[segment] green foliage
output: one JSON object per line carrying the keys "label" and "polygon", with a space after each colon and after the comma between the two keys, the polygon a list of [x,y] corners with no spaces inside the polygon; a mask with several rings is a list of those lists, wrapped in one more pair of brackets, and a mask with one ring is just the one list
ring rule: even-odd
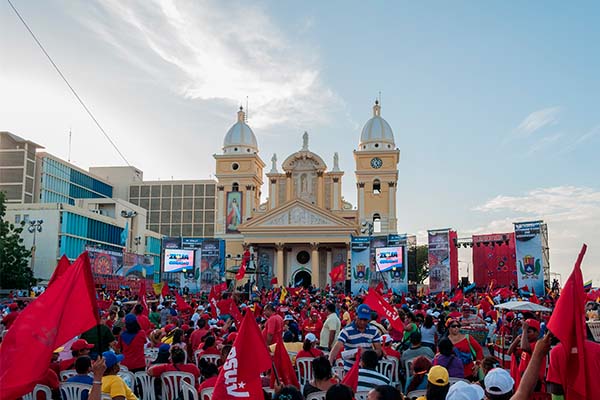
{"label": "green foliage", "polygon": [[408,252],[409,270],[409,281],[418,284],[422,284],[425,279],[429,276],[428,251],[428,245],[421,245],[415,246],[409,248]]}
{"label": "green foliage", "polygon": [[0,287],[7,289],[28,289],[35,284],[32,271],[29,266],[29,259],[31,252],[23,244],[23,240],[20,236],[24,229],[25,222],[23,221],[20,225],[16,226],[5,219],[6,208],[5,201],[5,194],[0,191]]}

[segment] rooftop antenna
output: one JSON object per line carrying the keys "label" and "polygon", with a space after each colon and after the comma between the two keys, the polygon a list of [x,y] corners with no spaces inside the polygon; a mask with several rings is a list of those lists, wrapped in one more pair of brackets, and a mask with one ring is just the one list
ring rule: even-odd
{"label": "rooftop antenna", "polygon": [[379,91],[378,94],[379,100],[379,104],[381,104],[381,91]]}
{"label": "rooftop antenna", "polygon": [[247,124],[248,120],[249,109],[248,104],[248,96],[246,96],[246,112],[245,117],[246,121],[245,121]]}
{"label": "rooftop antenna", "polygon": [[70,164],[71,160],[71,151],[72,135],[71,126],[69,129],[68,152],[68,161]]}

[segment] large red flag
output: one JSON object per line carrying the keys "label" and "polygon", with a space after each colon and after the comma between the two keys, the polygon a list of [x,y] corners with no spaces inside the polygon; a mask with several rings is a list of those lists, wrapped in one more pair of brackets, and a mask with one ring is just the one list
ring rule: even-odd
{"label": "large red flag", "polygon": [[169,286],[167,282],[163,282],[162,285],[163,285],[161,290],[161,294],[163,297],[164,298],[169,295],[170,291]]}
{"label": "large red flag", "polygon": [[463,291],[462,289],[458,289],[455,291],[455,295],[449,300],[452,302],[458,302],[464,299]]}
{"label": "large red flag", "polygon": [[[273,360],[275,369],[280,382],[285,386],[290,385],[294,386],[300,389],[300,385],[297,378],[296,373],[292,364],[290,357],[284,345],[281,334],[277,337]],[[274,388],[275,378],[275,373],[271,373],[271,387]]]}
{"label": "large red flag", "polygon": [[330,279],[331,277],[331,282],[334,284],[345,280],[346,270],[346,265],[343,263],[332,269],[329,273]]}
{"label": "large red flag", "polygon": [[52,275],[49,281],[48,286],[50,285],[59,277],[66,271],[71,264],[68,258],[63,253],[63,255],[60,259],[55,270]]}
{"label": "large red flag", "polygon": [[548,328],[561,342],[563,350],[569,366],[563,370],[564,376],[562,381],[568,383],[565,389],[566,399],[586,399],[591,397],[586,396],[586,355],[584,349],[586,337],[585,312],[585,301],[586,297],[583,287],[583,278],[581,270],[581,263],[587,248],[585,243],[580,252],[572,272],[562,290],[548,324]]}
{"label": "large red flag", "polygon": [[356,393],[358,386],[360,360],[362,348],[359,347],[356,356],[354,364],[348,372],[344,377],[341,383],[352,388],[355,393]]}
{"label": "large red flag", "polygon": [[37,381],[41,380],[48,370],[53,351],[74,337],[99,324],[99,317],[92,274],[88,255],[85,251],[63,274],[56,278],[53,284],[42,294],[22,311],[6,335],[0,347],[0,399],[12,400],[21,397],[33,389]]}
{"label": "large red flag", "polygon": [[271,368],[272,362],[263,338],[252,313],[247,311],[244,318],[237,336],[229,354],[218,376],[213,393],[213,399],[225,400],[250,399],[263,399],[262,384],[260,374]]}
{"label": "large red flag", "polygon": [[393,328],[397,331],[402,332],[404,331],[404,326],[397,311],[380,295],[376,292],[370,289],[364,299],[364,303],[368,305],[372,310],[377,312],[379,316],[386,318],[390,323]]}
{"label": "large red flag", "polygon": [[235,277],[237,281],[238,280],[242,280],[244,278],[246,271],[247,266],[250,260],[250,254],[249,250],[245,250],[245,251],[242,258],[240,267]]}
{"label": "large red flag", "polygon": [[142,279],[140,283],[139,296],[138,294],[140,304],[142,305],[143,309],[142,315],[148,316],[149,314],[148,306],[146,296],[146,280]]}
{"label": "large red flag", "polygon": [[216,286],[212,286],[208,297],[209,300],[212,318],[216,318],[218,317],[217,310],[217,301]]}
{"label": "large red flag", "polygon": [[190,311],[192,311],[192,307],[181,297],[177,291],[175,291],[176,302],[177,306],[179,312],[184,313]]}

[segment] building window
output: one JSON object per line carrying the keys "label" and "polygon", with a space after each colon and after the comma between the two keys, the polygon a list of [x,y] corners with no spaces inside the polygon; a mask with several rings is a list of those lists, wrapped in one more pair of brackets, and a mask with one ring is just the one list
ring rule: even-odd
{"label": "building window", "polygon": [[296,260],[297,258],[298,263],[302,264],[303,265],[307,264],[310,259],[310,256],[308,252],[306,251],[300,251],[297,255]]}
{"label": "building window", "polygon": [[373,216],[373,232],[376,233],[380,233],[381,231],[381,219],[380,214],[376,213]]}
{"label": "building window", "polygon": [[24,214],[23,217],[23,221],[26,223],[30,222],[29,221],[29,214]]}
{"label": "building window", "polygon": [[234,192],[238,192],[239,190],[239,184],[236,182],[235,181],[232,185],[232,191]]}
{"label": "building window", "polygon": [[381,183],[379,179],[375,179],[373,182],[373,193],[376,194],[380,194],[381,192]]}
{"label": "building window", "polygon": [[239,164],[234,162],[231,167],[233,171],[234,170],[235,171],[239,169]]}
{"label": "building window", "polygon": [[15,219],[14,220],[16,225],[20,224],[21,220],[21,216],[20,214],[16,214],[15,217]]}

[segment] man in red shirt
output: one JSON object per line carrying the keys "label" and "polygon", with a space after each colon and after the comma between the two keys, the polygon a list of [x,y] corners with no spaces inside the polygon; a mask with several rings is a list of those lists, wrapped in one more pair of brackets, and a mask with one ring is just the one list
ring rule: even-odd
{"label": "man in red shirt", "polygon": [[313,333],[319,340],[321,330],[324,324],[318,319],[319,315],[317,311],[313,310],[310,314],[309,318],[304,321],[302,328],[303,335],[305,336],[309,333]]}
{"label": "man in red shirt", "polygon": [[[566,395],[566,399],[576,396],[568,386],[566,381],[567,371],[569,367],[569,360],[567,360],[562,343],[558,343],[550,352],[550,363],[547,376],[548,391],[554,395]],[[580,372],[586,374],[586,391],[588,398],[592,398],[600,392],[600,381],[597,376],[600,376],[600,343],[596,343],[586,339],[584,342],[586,358],[586,366],[585,371]]]}
{"label": "man in red shirt", "polygon": [[197,322],[198,328],[194,330],[189,339],[190,343],[190,346],[193,351],[197,350],[202,343],[202,339],[209,331],[206,326],[206,319],[200,318]]}
{"label": "man in red shirt", "polygon": [[148,334],[150,333],[153,328],[154,330],[154,324],[152,324],[147,316],[143,314],[143,308],[142,304],[136,304],[133,309],[133,313],[136,317],[139,325],[140,325],[141,329],[145,331],[147,335]]}
{"label": "man in red shirt", "polygon": [[92,348],[94,348],[94,344],[90,344],[84,339],[79,339],[72,343],[71,348],[72,358],[60,361],[59,366],[60,371],[74,369],[74,364],[77,358],[84,355],[89,355]]}
{"label": "man in red shirt", "polygon": [[272,304],[267,304],[264,308],[264,315],[268,318],[263,329],[262,334],[267,346],[268,346],[276,342],[277,336],[281,337],[283,333],[283,326],[284,324],[283,319],[280,315],[276,313],[274,308]]}

